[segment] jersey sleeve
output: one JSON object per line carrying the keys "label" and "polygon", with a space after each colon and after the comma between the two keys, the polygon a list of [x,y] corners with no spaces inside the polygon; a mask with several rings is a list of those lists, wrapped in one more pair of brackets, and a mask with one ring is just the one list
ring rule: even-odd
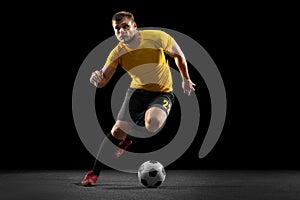
{"label": "jersey sleeve", "polygon": [[119,58],[117,48],[114,48],[110,53],[107,58],[104,66],[109,66],[114,68],[118,68],[117,67],[119,64]]}
{"label": "jersey sleeve", "polygon": [[170,35],[167,33],[162,31],[161,34],[161,39],[162,49],[163,47],[164,51],[169,52],[173,46],[174,44],[174,38]]}

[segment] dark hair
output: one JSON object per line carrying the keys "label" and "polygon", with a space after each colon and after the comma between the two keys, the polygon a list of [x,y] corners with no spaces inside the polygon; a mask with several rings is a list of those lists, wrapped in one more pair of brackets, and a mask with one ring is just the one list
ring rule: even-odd
{"label": "dark hair", "polygon": [[133,21],[131,22],[134,22],[134,17],[132,13],[127,11],[120,11],[116,13],[115,13],[112,18],[112,21],[114,21],[118,22],[122,20],[123,18],[127,18]]}

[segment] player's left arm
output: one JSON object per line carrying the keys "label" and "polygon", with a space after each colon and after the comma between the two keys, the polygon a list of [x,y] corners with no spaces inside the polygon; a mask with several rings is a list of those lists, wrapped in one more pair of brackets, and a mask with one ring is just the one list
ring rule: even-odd
{"label": "player's left arm", "polygon": [[178,68],[182,78],[182,87],[185,94],[190,95],[191,93],[191,92],[195,91],[195,87],[194,89],[195,84],[191,81],[189,74],[187,63],[185,56],[180,47],[177,43],[175,40],[174,43],[172,47],[168,53],[175,61],[175,63]]}

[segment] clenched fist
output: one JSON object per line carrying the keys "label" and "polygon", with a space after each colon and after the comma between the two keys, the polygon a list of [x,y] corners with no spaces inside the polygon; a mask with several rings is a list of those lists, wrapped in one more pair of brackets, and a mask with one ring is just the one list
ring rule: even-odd
{"label": "clenched fist", "polygon": [[93,72],[90,78],[90,83],[91,83],[95,86],[99,88],[103,86],[105,84],[106,80],[103,74],[103,71],[101,70],[97,70]]}

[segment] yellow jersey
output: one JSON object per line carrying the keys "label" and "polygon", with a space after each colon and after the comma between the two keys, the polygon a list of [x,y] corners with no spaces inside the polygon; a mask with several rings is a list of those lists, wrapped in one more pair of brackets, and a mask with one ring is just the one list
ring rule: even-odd
{"label": "yellow jersey", "polygon": [[116,68],[120,66],[129,73],[132,80],[130,86],[131,88],[140,89],[157,92],[157,91],[164,92],[169,92],[173,91],[172,82],[172,77],[169,64],[166,58],[164,53],[168,53],[171,49],[174,43],[174,39],[170,35],[163,31],[159,30],[139,30],[141,38],[140,44],[137,48],[133,49],[128,48],[127,46],[120,42],[110,53],[106,61],[105,66],[110,66]]}

